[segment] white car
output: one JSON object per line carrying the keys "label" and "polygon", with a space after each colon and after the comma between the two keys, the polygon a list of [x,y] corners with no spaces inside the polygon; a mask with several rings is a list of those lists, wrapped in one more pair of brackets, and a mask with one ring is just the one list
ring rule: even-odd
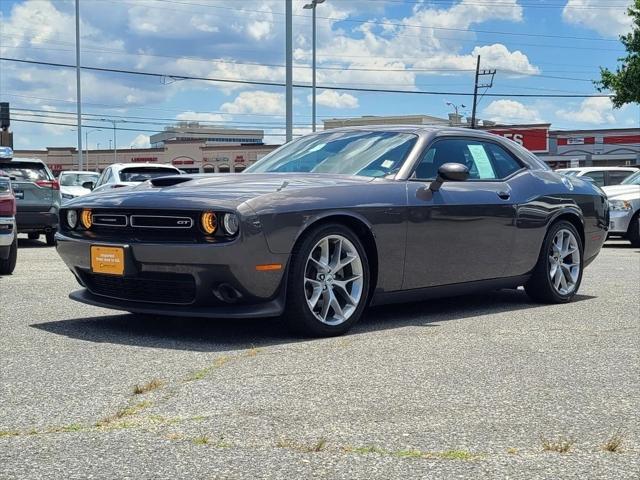
{"label": "white car", "polygon": [[609,235],[622,236],[630,241],[634,247],[640,247],[640,170],[626,179],[619,185],[602,187],[609,199],[610,211],[610,222]]}
{"label": "white car", "polygon": [[634,173],[639,171],[637,167],[578,167],[574,168],[569,168],[557,169],[556,172],[569,176],[586,177],[600,187],[620,184],[621,182]]}
{"label": "white car", "polygon": [[91,189],[85,188],[83,185],[88,182],[96,183],[100,175],[98,172],[78,171],[64,171],[59,174],[58,180],[60,187],[62,203],[65,203],[77,197],[91,193]]}
{"label": "white car", "polygon": [[141,183],[150,179],[164,176],[179,175],[181,174],[180,170],[170,165],[158,164],[151,164],[130,163],[126,164],[113,164],[106,168],[95,183],[91,186],[91,182],[86,182],[83,186],[90,189],[94,192],[99,192],[116,188],[132,186]]}

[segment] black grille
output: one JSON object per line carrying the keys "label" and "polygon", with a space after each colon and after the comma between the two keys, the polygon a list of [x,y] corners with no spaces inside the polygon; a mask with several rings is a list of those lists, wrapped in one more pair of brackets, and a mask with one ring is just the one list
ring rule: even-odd
{"label": "black grille", "polygon": [[193,226],[193,221],[191,217],[171,216],[134,215],[130,216],[130,223],[132,227],[145,228],[167,228],[188,229]]}
{"label": "black grille", "polygon": [[89,290],[95,294],[115,298],[140,302],[147,302],[173,304],[189,304],[194,302],[196,294],[196,288],[193,276],[186,274],[144,274],[146,276],[124,277],[95,274],[87,272],[82,273],[83,280]]}
{"label": "black grille", "polygon": [[125,227],[127,224],[127,219],[126,215],[108,214],[92,214],[92,220],[93,224],[97,226],[102,226]]}

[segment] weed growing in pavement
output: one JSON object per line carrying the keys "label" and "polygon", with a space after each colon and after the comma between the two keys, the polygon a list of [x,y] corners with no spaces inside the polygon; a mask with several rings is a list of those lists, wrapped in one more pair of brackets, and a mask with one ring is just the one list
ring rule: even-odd
{"label": "weed growing in pavement", "polygon": [[276,446],[279,448],[285,448],[298,451],[305,453],[311,453],[323,451],[326,447],[328,441],[324,438],[321,438],[313,444],[301,444],[287,438],[279,438],[276,442]]}
{"label": "weed growing in pavement", "polygon": [[219,357],[210,365],[199,370],[192,372],[187,379],[187,381],[192,381],[204,379],[210,372],[221,367],[231,359],[227,356],[224,355]]}
{"label": "weed growing in pavement", "polygon": [[464,450],[448,450],[439,452],[423,451],[415,449],[388,450],[372,445],[361,447],[346,446],[342,448],[346,453],[361,454],[373,454],[391,456],[401,458],[428,459],[461,460],[465,461],[477,459],[480,456]]}
{"label": "weed growing in pavement", "polygon": [[133,394],[135,395],[144,394],[155,390],[163,386],[164,382],[158,379],[154,378],[148,382],[141,384],[136,384],[133,388]]}
{"label": "weed growing in pavement", "polygon": [[567,453],[572,448],[575,443],[575,439],[569,439],[565,437],[561,436],[556,440],[552,440],[541,438],[542,446],[543,451],[552,451],[560,453]]}
{"label": "weed growing in pavement", "polygon": [[620,428],[614,432],[606,442],[602,445],[602,449],[607,452],[618,453],[622,450],[622,445],[624,441],[626,436],[624,432]]}
{"label": "weed growing in pavement", "polygon": [[507,449],[507,453],[511,454],[513,455],[518,454],[519,450],[516,448],[515,448],[512,447]]}
{"label": "weed growing in pavement", "polygon": [[0,438],[5,437],[15,436],[19,436],[20,434],[20,432],[19,431],[7,430],[0,430]]}
{"label": "weed growing in pavement", "polygon": [[193,443],[197,445],[206,445],[210,443],[210,438],[206,435],[199,435],[192,440],[192,444]]}
{"label": "weed growing in pavement", "polygon": [[119,409],[115,414],[108,416],[98,421],[95,425],[97,427],[105,427],[118,426],[122,427],[122,425],[117,425],[117,422],[122,419],[136,415],[145,409],[146,409],[153,405],[151,401],[142,401],[142,402]]}

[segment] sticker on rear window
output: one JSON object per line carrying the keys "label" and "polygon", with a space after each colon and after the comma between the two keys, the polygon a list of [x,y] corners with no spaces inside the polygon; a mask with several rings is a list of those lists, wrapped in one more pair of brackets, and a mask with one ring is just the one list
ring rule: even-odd
{"label": "sticker on rear window", "polygon": [[482,145],[468,145],[468,148],[472,156],[477,169],[478,173],[480,179],[491,179],[496,178],[494,170],[492,166],[485,150]]}

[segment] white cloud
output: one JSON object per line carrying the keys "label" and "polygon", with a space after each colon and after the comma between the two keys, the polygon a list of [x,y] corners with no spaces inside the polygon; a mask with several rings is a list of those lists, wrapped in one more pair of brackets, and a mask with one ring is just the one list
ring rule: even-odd
{"label": "white cloud", "polygon": [[[622,7],[619,2],[615,5],[607,6],[605,2],[593,0],[569,0],[563,9],[562,16],[565,22],[594,30],[604,37],[618,37],[619,35],[626,34],[630,30],[632,23],[631,17],[627,15],[626,8]],[[632,2],[628,2],[629,6]]]}
{"label": "white cloud", "polygon": [[232,114],[242,114],[246,113],[253,114],[281,115],[285,113],[285,99],[284,94],[255,90],[257,91],[246,91],[242,92],[231,102],[224,103],[220,108],[221,111]]}
{"label": "white cloud", "polygon": [[148,135],[140,134],[134,138],[130,144],[130,148],[149,148],[150,146],[150,138]]}
{"label": "white cloud", "polygon": [[610,124],[615,123],[616,119],[613,113],[613,105],[610,99],[606,97],[594,97],[585,99],[576,110],[569,110],[561,109],[555,112],[559,118],[573,122],[587,123],[596,125],[603,124]]}
{"label": "white cloud", "polygon": [[487,107],[483,109],[483,115],[486,119],[500,123],[512,124],[513,123],[544,123],[539,112],[536,108],[526,106],[518,101],[501,99],[492,102]]}
{"label": "white cloud", "polygon": [[[342,93],[332,90],[323,90],[322,92],[316,95],[316,101],[318,105],[334,108],[358,108],[359,104],[358,99],[354,96],[347,93]],[[311,104],[313,96],[309,95],[308,98],[309,103]]]}
{"label": "white cloud", "polygon": [[176,115],[176,119],[180,121],[212,122],[223,122],[231,118],[227,115],[210,113],[189,111],[186,111]]}

